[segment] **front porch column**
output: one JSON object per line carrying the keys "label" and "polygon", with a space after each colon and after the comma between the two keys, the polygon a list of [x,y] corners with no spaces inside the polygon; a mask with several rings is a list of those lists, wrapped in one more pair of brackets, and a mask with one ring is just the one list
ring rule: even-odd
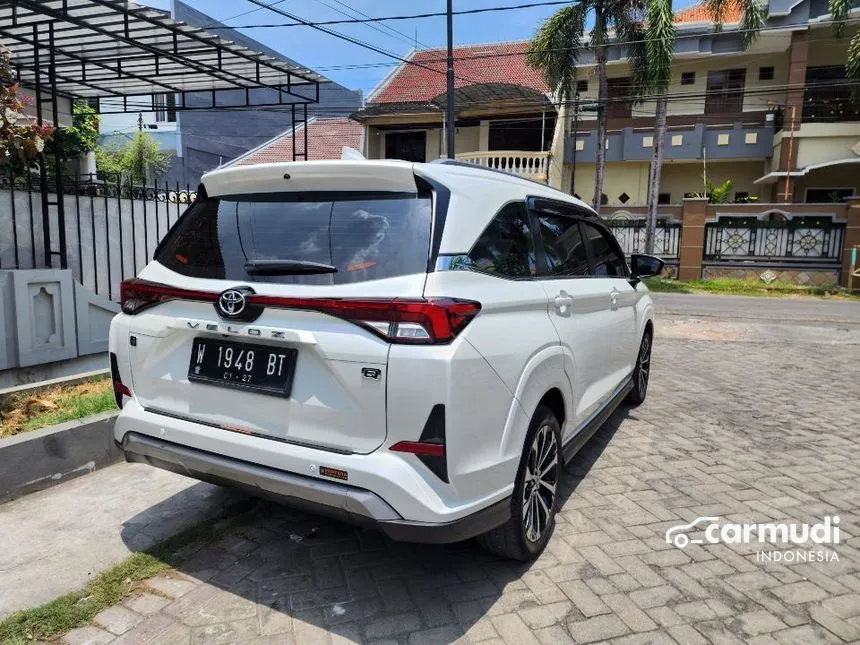
{"label": "front porch column", "polygon": [[[799,140],[795,138],[791,141],[791,133],[799,130],[802,118],[804,93],[809,45],[807,31],[795,31],[792,35],[789,57],[788,89],[785,96],[783,123],[783,136],[780,148],[779,171],[788,171],[796,169],[797,164]],[[778,181],[775,198],[777,202],[788,203],[793,201],[795,178],[782,177]]]}
{"label": "front porch column", "polygon": [[678,280],[696,280],[702,278],[702,265],[704,242],[704,227],[707,214],[708,198],[688,198],[683,200],[681,236],[679,254],[679,267]]}
{"label": "front porch column", "polygon": [[489,151],[489,136],[490,120],[481,120],[479,124],[479,132],[478,151]]}
{"label": "front porch column", "polygon": [[[851,266],[851,251],[854,246],[860,247],[860,196],[856,196],[847,199],[846,219],[847,221],[843,246],[842,267],[840,284],[843,286],[848,286],[848,277]],[[852,287],[855,290],[860,289],[860,279],[855,278]],[[858,256],[860,256],[860,249],[858,249]]]}

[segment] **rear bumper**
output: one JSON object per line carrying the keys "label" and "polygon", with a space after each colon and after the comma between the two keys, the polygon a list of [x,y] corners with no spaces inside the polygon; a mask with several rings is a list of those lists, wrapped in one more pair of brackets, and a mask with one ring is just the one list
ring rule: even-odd
{"label": "rear bumper", "polygon": [[127,432],[118,444],[123,451],[127,461],[143,463],[208,482],[240,488],[252,494],[271,499],[280,503],[348,522],[377,528],[396,541],[427,543],[449,543],[468,539],[504,523],[510,516],[510,497],[506,498],[476,512],[453,521],[442,523],[419,522],[406,520],[378,495],[370,491],[350,485],[327,481],[246,462],[134,432]]}

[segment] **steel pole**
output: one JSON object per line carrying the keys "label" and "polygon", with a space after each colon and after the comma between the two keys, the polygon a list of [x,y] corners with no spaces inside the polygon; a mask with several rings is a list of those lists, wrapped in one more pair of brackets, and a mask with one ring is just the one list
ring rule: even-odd
{"label": "steel pole", "polygon": [[455,159],[455,134],[456,130],[455,123],[454,71],[453,52],[453,0],[447,0],[447,127],[446,131],[447,137],[447,155],[449,159]]}

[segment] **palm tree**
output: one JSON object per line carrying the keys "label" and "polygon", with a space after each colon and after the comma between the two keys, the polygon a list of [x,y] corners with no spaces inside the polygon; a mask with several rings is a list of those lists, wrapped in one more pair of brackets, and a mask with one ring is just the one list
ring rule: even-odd
{"label": "palm tree", "polygon": [[[845,69],[847,79],[853,82],[853,93],[855,100],[860,99],[860,54],[860,30],[852,38],[848,47]],[[836,37],[842,37],[852,6],[852,0],[829,0],[829,9],[833,23],[833,32]]]}
{"label": "palm tree", "polygon": [[[653,253],[656,228],[659,190],[664,153],[664,140],[667,127],[668,93],[673,60],[676,31],[672,0],[648,0],[644,12],[644,22],[634,23],[623,38],[630,43],[629,54],[637,101],[642,101],[647,97],[655,99],[655,128],[653,140],[653,151],[649,172],[648,207],[645,248],[647,253]],[[766,7],[757,0],[705,0],[704,4],[712,16],[715,31],[721,31],[726,10],[731,5],[739,1],[743,16],[739,28],[743,34],[745,49],[753,42],[764,25],[766,18]]]}
{"label": "palm tree", "polygon": [[[562,8],[545,21],[538,29],[527,50],[527,63],[541,73],[545,81],[563,105],[574,99],[576,87],[576,67],[580,53],[587,48],[593,48],[598,74],[597,135],[595,186],[593,206],[596,211],[600,210],[605,161],[607,121],[606,105],[608,98],[608,86],[606,68],[606,48],[611,30],[620,33],[628,30],[634,19],[641,0],[582,0],[577,4]],[[587,22],[592,16],[594,23],[588,37],[588,46],[583,45]]]}

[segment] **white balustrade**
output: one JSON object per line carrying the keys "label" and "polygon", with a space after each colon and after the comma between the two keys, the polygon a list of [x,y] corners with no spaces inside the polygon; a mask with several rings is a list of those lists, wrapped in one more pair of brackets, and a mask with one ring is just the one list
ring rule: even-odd
{"label": "white balustrade", "polygon": [[549,152],[515,151],[475,151],[455,154],[457,160],[515,174],[525,178],[545,183],[548,183],[549,159]]}

